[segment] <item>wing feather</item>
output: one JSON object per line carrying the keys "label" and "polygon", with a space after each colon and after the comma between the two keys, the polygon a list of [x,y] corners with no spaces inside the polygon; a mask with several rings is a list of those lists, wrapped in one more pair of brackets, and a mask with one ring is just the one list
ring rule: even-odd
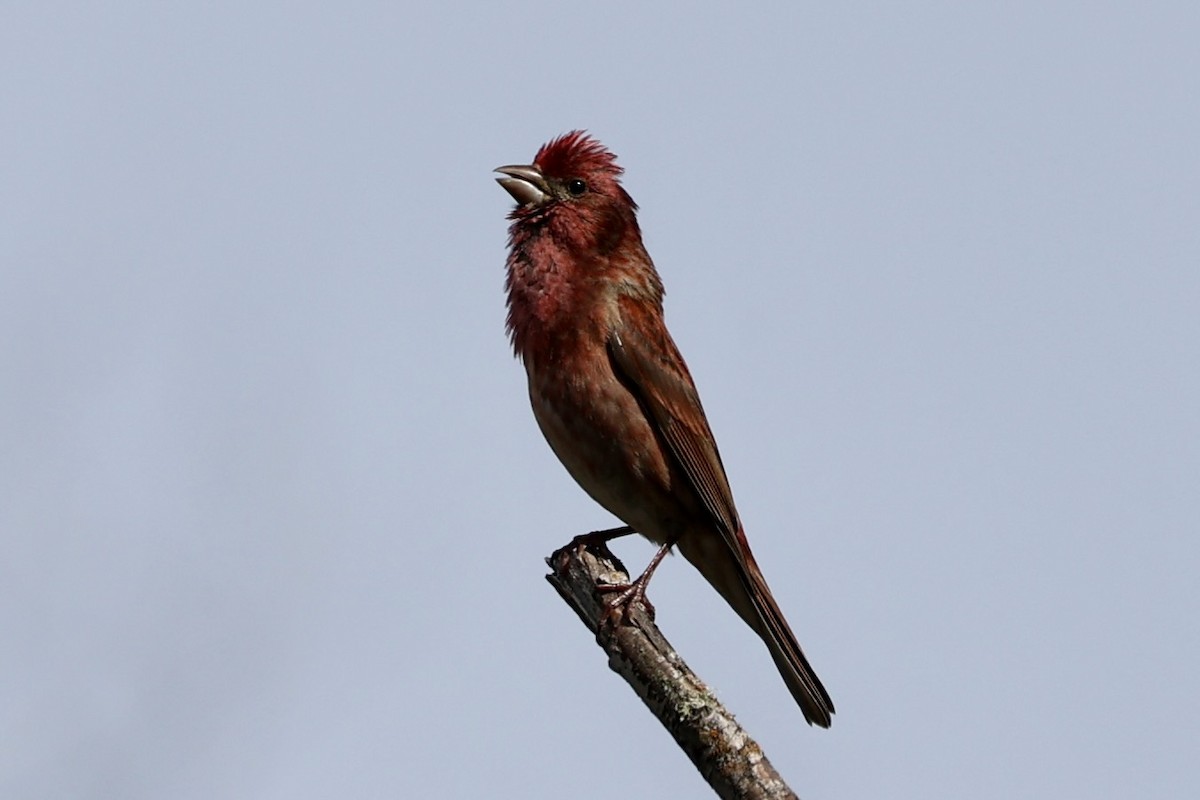
{"label": "wing feather", "polygon": [[[680,354],[665,327],[645,315],[646,326],[626,325],[611,334],[608,340],[608,351],[617,373],[633,392],[680,467],[705,509],[710,515],[732,551],[741,560],[738,542],[741,527],[728,480],[697,391]],[[637,314],[632,308],[624,310]]]}

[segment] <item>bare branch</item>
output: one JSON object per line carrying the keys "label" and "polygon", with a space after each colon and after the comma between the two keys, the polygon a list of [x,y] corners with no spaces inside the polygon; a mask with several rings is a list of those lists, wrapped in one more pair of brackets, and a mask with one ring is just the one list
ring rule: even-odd
{"label": "bare branch", "polygon": [[621,675],[675,739],[719,797],[729,800],[796,798],[757,745],[675,651],[642,606],[631,607],[625,623],[615,624],[598,586],[628,583],[630,575],[602,541],[579,544],[579,540],[553,553],[547,561],[552,571],[546,578],[596,636],[597,642],[608,655],[610,668]]}

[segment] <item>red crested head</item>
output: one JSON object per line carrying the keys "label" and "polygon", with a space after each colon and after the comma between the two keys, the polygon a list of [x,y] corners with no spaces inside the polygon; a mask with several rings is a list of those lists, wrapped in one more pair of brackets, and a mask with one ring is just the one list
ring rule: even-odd
{"label": "red crested head", "polygon": [[[631,218],[637,206],[621,186],[619,179],[624,170],[616,163],[616,156],[598,141],[582,131],[575,130],[551,140],[539,149],[532,164],[500,167],[496,171],[504,176],[496,179],[519,203],[509,218],[520,221],[539,222],[551,217],[576,218],[581,222],[589,216],[593,225],[603,222],[596,216],[611,216],[612,211]],[[602,207],[608,207],[609,214],[597,215]]]}
{"label": "red crested head", "polygon": [[616,162],[616,156],[602,144],[582,130],[575,130],[551,140],[540,148],[533,162],[546,176],[558,177],[610,175],[615,179],[625,171]]}
{"label": "red crested head", "polygon": [[596,313],[618,293],[635,293],[654,304],[661,303],[661,284],[642,243],[636,216],[636,204],[620,184],[622,170],[612,152],[581,130],[575,130],[549,141],[539,149],[532,164],[499,167],[497,181],[518,203],[510,214],[508,274],[509,326],[517,352],[526,357],[539,342],[548,342],[553,330],[577,327],[581,314]]}

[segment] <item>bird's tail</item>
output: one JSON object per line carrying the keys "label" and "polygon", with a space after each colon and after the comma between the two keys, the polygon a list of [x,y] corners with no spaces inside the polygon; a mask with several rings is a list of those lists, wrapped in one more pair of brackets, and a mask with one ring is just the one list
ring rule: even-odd
{"label": "bird's tail", "polygon": [[831,699],[810,665],[773,596],[743,536],[739,531],[740,557],[734,555],[726,543],[716,537],[685,537],[680,543],[681,553],[694,564],[750,627],[756,631],[766,644],[782,677],[809,723],[828,728],[835,709]]}

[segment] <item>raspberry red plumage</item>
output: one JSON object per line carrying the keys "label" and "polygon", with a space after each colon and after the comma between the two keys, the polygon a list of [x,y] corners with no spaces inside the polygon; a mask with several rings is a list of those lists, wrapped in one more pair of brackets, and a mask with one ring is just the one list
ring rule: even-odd
{"label": "raspberry red plumage", "polygon": [[599,142],[580,130],[575,130],[554,139],[539,148],[533,162],[544,174],[562,176],[581,174],[607,173],[617,177],[625,172],[616,162],[616,157]]}
{"label": "raspberry red plumage", "polygon": [[507,268],[508,329],[515,351],[525,365],[534,415],[551,448],[583,489],[633,529],[664,547],[676,546],[766,643],[783,678],[810,723],[828,727],[834,709],[773,598],[746,541],[719,453],[689,372],[664,323],[662,283],[642,242],[634,203],[619,182],[622,169],[611,152],[583,131],[573,131],[542,146],[532,164],[501,167],[499,182],[519,203],[511,214]]}

